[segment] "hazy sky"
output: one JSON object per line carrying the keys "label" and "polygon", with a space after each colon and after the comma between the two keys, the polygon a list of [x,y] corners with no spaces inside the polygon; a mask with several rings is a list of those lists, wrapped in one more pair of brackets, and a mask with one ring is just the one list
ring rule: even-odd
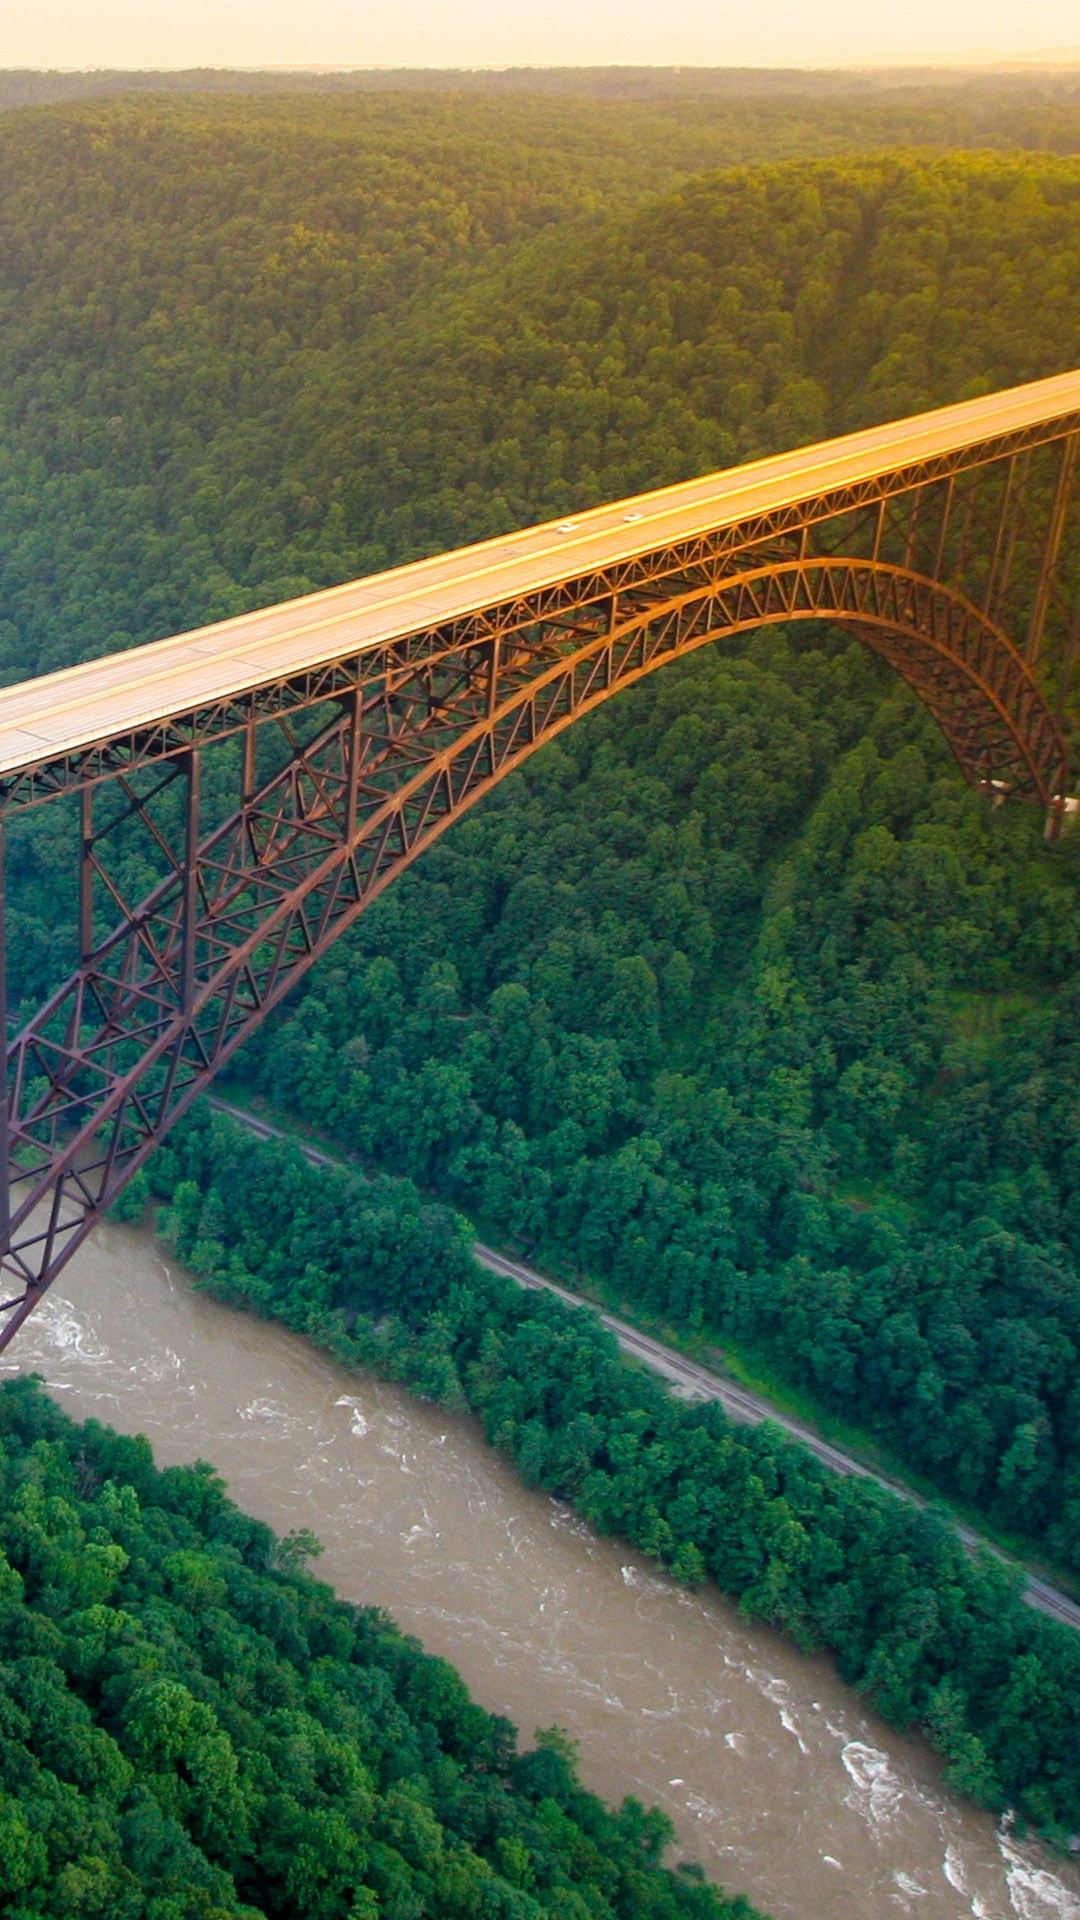
{"label": "hazy sky", "polygon": [[283,65],[499,66],[529,64],[818,65],[972,54],[1013,56],[1076,47],[1080,39],[1078,0],[888,0],[739,0],[90,0],[7,0],[0,23],[0,66],[94,67],[98,66]]}

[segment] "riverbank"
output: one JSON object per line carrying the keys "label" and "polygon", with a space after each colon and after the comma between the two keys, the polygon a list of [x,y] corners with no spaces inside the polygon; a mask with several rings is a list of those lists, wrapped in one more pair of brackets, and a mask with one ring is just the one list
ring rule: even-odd
{"label": "riverbank", "polygon": [[[624,1352],[657,1374],[687,1398],[718,1402],[735,1421],[753,1424],[770,1420],[803,1445],[827,1467],[842,1474],[870,1480],[916,1505],[945,1513],[966,1547],[973,1552],[986,1548],[1020,1570],[1024,1578],[1023,1597],[1029,1605],[1053,1619],[1080,1630],[1080,1604],[1060,1586],[1026,1564],[998,1540],[951,1511],[947,1504],[916,1489],[893,1473],[878,1471],[868,1460],[840,1446],[772,1400],[716,1373],[669,1341],[660,1341],[623,1316],[609,1311],[600,1300],[582,1294],[478,1239],[471,1248],[479,1264],[526,1287],[542,1287],[570,1305],[591,1307],[614,1334]],[[346,1157],[312,1138],[311,1134],[262,1108],[214,1096],[209,1103],[214,1110],[227,1114],[259,1138],[291,1141],[312,1165],[358,1168]]]}
{"label": "riverbank", "polygon": [[346,1363],[396,1381],[448,1408],[478,1413],[487,1441],[513,1460],[524,1481],[567,1501],[592,1527],[628,1541],[689,1586],[710,1579],[744,1611],[781,1627],[800,1645],[830,1648],[840,1674],[900,1729],[917,1725],[947,1762],[947,1781],[979,1804],[1022,1817],[1063,1850],[1080,1830],[1080,1785],[1072,1704],[1080,1687],[1080,1637],[1021,1604],[1017,1578],[990,1554],[969,1557],[954,1531],[869,1481],[833,1474],[771,1424],[740,1428],[715,1405],[682,1405],[623,1357],[599,1319],[480,1268],[471,1251],[465,1222],[400,1179],[364,1177],[341,1167],[311,1168],[292,1146],[261,1140],[203,1107],[178,1130],[154,1161],[154,1187],[169,1204],[158,1220],[168,1242],[222,1300],[247,1306],[313,1338]]}
{"label": "riverbank", "polygon": [[173,1263],[164,1264],[147,1230],[105,1223],[79,1253],[5,1359],[2,1371],[39,1370],[67,1409],[149,1437],[163,1464],[207,1457],[226,1478],[235,1500],[283,1533],[309,1526],[326,1545],[317,1570],[347,1598],[385,1605],[401,1625],[453,1661],[480,1702],[523,1726],[562,1724],[579,1741],[585,1782],[611,1800],[628,1791],[662,1806],[676,1824],[679,1847],[726,1887],[740,1889],[781,1920],[972,1920],[1078,1920],[1080,1873],[997,1830],[991,1818],[943,1789],[940,1767],[921,1742],[892,1731],[858,1702],[821,1656],[807,1656],[710,1590],[683,1591],[632,1550],[598,1537],[546,1494],[525,1489],[508,1461],[485,1445],[474,1421],[422,1403],[400,1389],[353,1374],[281,1326],[229,1308],[191,1287]]}

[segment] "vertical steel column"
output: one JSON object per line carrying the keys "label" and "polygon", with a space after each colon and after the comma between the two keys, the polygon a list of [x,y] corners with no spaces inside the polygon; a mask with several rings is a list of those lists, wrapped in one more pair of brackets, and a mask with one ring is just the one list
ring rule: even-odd
{"label": "vertical steel column", "polygon": [[249,714],[243,733],[242,746],[239,839],[241,845],[246,845],[252,854],[256,853],[252,808],[256,787],[256,741],[254,716]]}
{"label": "vertical steel column", "polygon": [[7,986],[6,951],[6,905],[4,823],[0,815],[0,1261],[6,1256],[10,1242],[10,1161]]}
{"label": "vertical steel column", "polygon": [[182,876],[180,995],[181,1008],[186,1015],[192,1011],[194,1003],[196,971],[196,932],[198,917],[198,875],[201,754],[194,749],[184,756],[187,791],[186,802],[185,842]]}
{"label": "vertical steel column", "polygon": [[904,548],[903,565],[904,571],[911,571],[916,555],[918,536],[924,492],[924,487],[915,488]]}
{"label": "vertical steel column", "polygon": [[1025,658],[1029,664],[1035,662],[1040,649],[1055,578],[1080,443],[1080,435],[1073,433],[1064,442],[1043,553],[1035,600],[1025,650]]}
{"label": "vertical steel column", "polygon": [[358,815],[358,792],[363,749],[363,702],[361,688],[359,682],[348,698],[345,709],[346,713],[347,736],[343,755],[346,783],[344,818],[344,835],[346,847],[351,847],[356,835]]}
{"label": "vertical steel column", "polygon": [[935,555],[933,574],[935,580],[942,581],[948,536],[955,490],[955,474],[951,474],[946,484],[942,506],[942,513]]}
{"label": "vertical steel column", "polygon": [[249,717],[244,728],[243,740],[241,805],[245,811],[249,808],[255,792],[256,774],[256,743],[255,722],[253,717]]}
{"label": "vertical steel column", "polygon": [[1070,690],[1080,648],[1080,590],[1078,590],[1058,682],[1058,691],[1055,713],[1059,723],[1065,721]]}
{"label": "vertical steel column", "polygon": [[967,475],[968,483],[964,490],[964,500],[956,562],[952,572],[952,578],[962,585],[980,482],[984,470],[976,468]]}
{"label": "vertical steel column", "polygon": [[1002,571],[996,593],[996,604],[998,609],[1011,588],[1012,571],[1021,524],[1023,518],[1031,465],[1031,455],[1030,450],[1022,456],[1018,456],[1015,464],[1019,467],[1020,477],[1012,510],[1011,524],[1008,530],[1007,544],[1002,561]]}
{"label": "vertical steel column", "polygon": [[[886,499],[882,493],[877,505],[874,538],[871,557],[872,561],[875,565],[880,561],[882,545],[885,531],[886,513]],[[800,558],[804,548],[800,545]],[[804,537],[806,530],[804,525],[803,531]]]}
{"label": "vertical steel column", "polygon": [[995,609],[1008,591],[1029,461],[1029,456],[1014,456],[1008,463],[1006,482],[999,514],[983,603],[983,609],[989,618],[994,619]]}
{"label": "vertical steel column", "polygon": [[94,948],[93,927],[93,854],[94,836],[93,813],[93,786],[87,785],[81,790],[80,801],[79,907],[79,966],[84,971],[88,968]]}

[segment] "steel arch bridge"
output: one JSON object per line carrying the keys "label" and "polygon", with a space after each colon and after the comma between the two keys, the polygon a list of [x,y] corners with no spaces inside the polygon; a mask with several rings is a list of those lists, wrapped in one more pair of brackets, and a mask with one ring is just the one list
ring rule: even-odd
{"label": "steel arch bridge", "polygon": [[[1073,800],[1070,791],[1080,640],[1080,372],[1070,373],[631,499],[25,683],[0,695],[0,828],[17,840],[21,811],[49,800],[67,811],[79,922],[71,973],[8,1044],[0,1110],[0,1350],[5,1346],[107,1206],[216,1072],[342,930],[439,834],[534,750],[620,689],[697,647],[768,623],[825,620],[852,629],[908,682],[939,724],[967,780],[994,795],[1038,802],[1052,837]],[[131,866],[157,877],[129,898]],[[0,1032],[8,1034],[0,942]]]}

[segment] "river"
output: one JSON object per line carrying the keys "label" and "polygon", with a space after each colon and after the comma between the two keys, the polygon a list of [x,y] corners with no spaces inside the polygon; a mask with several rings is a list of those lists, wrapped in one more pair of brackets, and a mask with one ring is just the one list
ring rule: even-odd
{"label": "river", "polygon": [[326,1546],[315,1570],[348,1599],[378,1604],[459,1668],[477,1699],[524,1730],[558,1723],[580,1743],[583,1778],[612,1801],[628,1792],[665,1808],[677,1826],[676,1857],[692,1857],[729,1889],[743,1891],[779,1920],[1080,1920],[1080,1871],[1015,1840],[943,1789],[934,1756],[863,1711],[823,1658],[805,1658],[770,1630],[748,1623],[715,1592],[684,1592],[623,1546],[599,1539],[559,1503],[522,1487],[509,1465],[485,1446],[474,1424],[347,1372],[283,1329],[228,1309],[191,1289],[143,1231],[109,1224],[97,1229],[1,1362],[0,1372],[38,1370],[69,1412],[149,1435],[161,1464],[210,1459],[241,1505],[282,1531],[309,1526]]}

